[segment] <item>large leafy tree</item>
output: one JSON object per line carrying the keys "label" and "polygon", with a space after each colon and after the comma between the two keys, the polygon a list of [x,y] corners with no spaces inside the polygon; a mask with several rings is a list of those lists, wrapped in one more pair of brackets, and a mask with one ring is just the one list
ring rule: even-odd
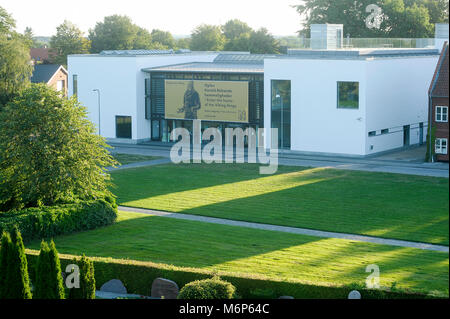
{"label": "large leafy tree", "polygon": [[[414,38],[429,37],[433,37],[433,23],[448,22],[448,0],[341,0],[337,1],[333,0],[304,0],[302,4],[294,6],[305,22],[303,26],[302,34],[309,36],[309,29],[311,24],[318,23],[338,23],[344,25],[344,34],[348,34],[352,37],[410,37]],[[365,22],[370,13],[366,13],[366,7],[371,4],[376,4],[383,10],[382,23],[380,29],[372,28],[367,28]]]}
{"label": "large leafy tree", "polygon": [[65,20],[62,24],[57,27],[57,31],[55,35],[51,37],[50,46],[54,52],[54,55],[52,55],[52,62],[58,64],[67,65],[67,56],[70,54],[84,54],[89,53],[90,45],[90,41],[83,36],[83,32],[75,25],[69,21]]}
{"label": "large leafy tree", "polygon": [[221,30],[221,26],[202,24],[195,29],[191,35],[190,49],[196,51],[218,51],[223,50],[226,39]]}
{"label": "large leafy tree", "polygon": [[170,49],[174,49],[176,46],[176,42],[171,33],[167,31],[163,31],[158,29],[153,29],[151,33],[151,38],[153,43],[158,43],[162,45],[162,46]]}
{"label": "large leafy tree", "polygon": [[105,167],[117,164],[109,153],[104,138],[98,135],[94,126],[87,118],[87,111],[74,98],[66,99],[57,92],[44,84],[32,84],[6,105],[0,113],[0,211],[18,208],[72,202],[79,199],[84,200],[111,196],[108,188],[110,178]]}
{"label": "large leafy tree", "polygon": [[262,28],[258,30],[251,33],[249,39],[249,52],[257,54],[272,54],[279,53],[280,49],[278,41],[269,33],[267,29]]}
{"label": "large leafy tree", "polygon": [[103,50],[126,50],[133,49],[136,39],[138,28],[134,25],[129,17],[118,15],[106,16],[103,22],[98,22],[95,27],[95,28],[89,31],[89,38],[91,41],[91,50],[93,53],[97,53]]}
{"label": "large leafy tree", "polygon": [[144,49],[162,49],[167,48],[163,45],[152,41],[152,36],[147,30],[134,24],[128,16],[114,15],[105,17],[103,22],[98,22],[94,28],[89,31],[89,38],[91,41],[91,53],[98,53],[104,50],[121,50]]}
{"label": "large leafy tree", "polygon": [[32,67],[30,63],[29,47],[29,43],[23,35],[18,34],[15,30],[15,20],[0,6],[0,108],[15,94],[22,88],[28,84],[32,73]]}
{"label": "large leafy tree", "polygon": [[251,27],[246,23],[237,19],[233,19],[228,21],[222,26],[223,33],[227,40],[233,40],[238,38],[242,35],[251,33],[253,31]]}

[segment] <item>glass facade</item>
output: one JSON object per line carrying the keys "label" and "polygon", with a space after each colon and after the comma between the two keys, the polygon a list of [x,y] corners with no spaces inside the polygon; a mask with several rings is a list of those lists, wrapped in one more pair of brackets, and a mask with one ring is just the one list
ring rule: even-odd
{"label": "glass facade", "polygon": [[291,80],[271,80],[271,128],[278,128],[278,147],[281,149],[290,149],[291,145]]}
{"label": "glass facade", "polygon": [[151,138],[153,141],[170,142],[176,142],[171,139],[170,133],[173,129],[181,127],[188,129],[192,133],[193,124],[192,120],[165,119],[165,79],[195,80],[228,81],[241,81],[249,83],[249,116],[249,123],[220,122],[202,121],[201,126],[202,132],[209,127],[215,127],[219,128],[222,134],[222,141],[224,146],[225,140],[225,128],[233,128],[240,127],[245,130],[248,127],[258,128],[263,126],[264,102],[264,79],[262,74],[241,74],[197,73],[158,73],[154,72],[145,82],[146,102],[146,119],[149,112],[151,120]]}

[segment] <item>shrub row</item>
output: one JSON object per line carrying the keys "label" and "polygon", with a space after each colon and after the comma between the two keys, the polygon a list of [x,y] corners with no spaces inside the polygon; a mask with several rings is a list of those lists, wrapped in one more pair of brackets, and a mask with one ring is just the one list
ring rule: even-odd
{"label": "shrub row", "polygon": [[[361,292],[362,298],[366,299],[401,298],[425,298],[427,295],[413,294],[401,291],[375,290],[368,290],[355,286],[336,287],[332,286],[321,286],[293,281],[278,281],[256,276],[250,277],[238,274],[224,273],[214,273],[206,270],[195,268],[185,268],[168,265],[128,260],[121,260],[108,258],[90,257],[94,264],[95,270],[95,281],[98,290],[106,282],[112,279],[119,279],[123,282],[129,293],[145,295],[149,296],[151,292],[151,285],[154,279],[161,277],[175,281],[181,288],[193,281],[207,279],[218,275],[224,280],[236,287],[236,294],[239,298],[252,299],[272,299],[287,295],[297,298],[313,299],[317,298],[336,299],[346,299],[350,291],[356,288]],[[38,252],[31,250],[26,250],[30,269],[34,267]],[[74,256],[60,254],[61,268],[65,269],[66,265],[71,263]],[[35,271],[30,271],[31,280]]]}
{"label": "shrub row", "polygon": [[50,238],[59,235],[91,229],[111,224],[117,219],[117,206],[113,198],[107,200],[99,199],[101,200],[87,201],[48,207],[30,208],[7,212],[0,212],[0,234],[4,231],[11,231],[14,225],[17,225],[22,235],[24,243],[34,239]]}

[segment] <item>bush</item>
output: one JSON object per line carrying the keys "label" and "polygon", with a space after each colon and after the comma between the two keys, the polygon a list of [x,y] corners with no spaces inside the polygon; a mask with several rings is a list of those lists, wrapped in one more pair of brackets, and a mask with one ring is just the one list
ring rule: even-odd
{"label": "bush", "polygon": [[96,286],[95,288],[94,266],[92,261],[90,260],[84,255],[79,259],[74,259],[72,263],[78,265],[79,269],[79,284],[80,284],[79,288],[71,288],[69,291],[69,299],[95,299],[95,294]]}
{"label": "bush", "polygon": [[234,298],[236,289],[230,282],[224,281],[217,277],[213,277],[215,278],[194,281],[189,283],[182,288],[178,296],[178,299],[230,299]]}
{"label": "bush", "polygon": [[44,241],[42,241],[36,268],[36,273],[35,288],[33,294],[33,299],[64,299],[65,296],[60,264],[59,258],[53,241],[51,241],[50,246]]}
{"label": "bush", "polygon": [[7,253],[7,265],[3,295],[2,298],[13,299],[31,299],[31,293],[29,276],[28,272],[27,259],[25,254],[25,250],[20,232],[16,228],[12,234]]}
{"label": "bush", "polygon": [[7,276],[8,264],[9,252],[11,248],[12,250],[12,242],[9,233],[5,232],[4,231],[1,238],[0,255],[0,299],[5,299],[7,296]]}
{"label": "bush", "polygon": [[[157,278],[166,278],[174,281],[181,287],[193,281],[211,278],[215,274],[205,269],[181,267],[140,261],[95,257],[90,257],[95,267],[95,276],[96,286],[99,290],[101,285],[113,278],[121,279],[129,293],[149,296],[151,292],[151,283]],[[347,299],[348,294],[355,286],[327,286],[288,280],[279,281],[256,275],[252,276],[230,273],[219,273],[220,277],[236,287],[240,298],[249,299],[274,299],[284,295],[288,295],[298,299],[306,298],[311,299]],[[388,290],[364,289],[360,291],[363,299],[404,298],[427,298],[426,293],[401,291],[392,292]],[[36,266],[38,251],[28,250],[27,255],[30,269]],[[60,256],[61,263],[63,270],[68,265],[73,263],[75,256],[69,255]],[[33,276],[35,272],[31,271],[29,276]]]}
{"label": "bush", "polygon": [[117,206],[112,198],[110,197],[105,200],[100,200],[81,202],[55,206],[36,208],[29,208],[17,211],[12,211],[5,213],[0,213],[0,232],[9,231],[16,225],[21,232],[25,242],[35,239],[51,238],[59,235],[97,228],[114,223],[117,217]]}

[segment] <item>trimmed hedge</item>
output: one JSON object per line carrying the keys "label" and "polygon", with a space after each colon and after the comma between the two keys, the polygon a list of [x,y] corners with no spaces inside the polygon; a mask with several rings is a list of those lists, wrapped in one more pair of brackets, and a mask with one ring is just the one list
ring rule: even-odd
{"label": "trimmed hedge", "polygon": [[[351,290],[358,289],[361,293],[363,299],[434,298],[423,294],[414,294],[402,291],[376,290],[367,290],[355,285],[349,286],[321,286],[295,281],[278,281],[259,276],[248,276],[239,274],[222,272],[217,273],[197,268],[187,268],[155,263],[130,260],[123,260],[108,258],[90,257],[94,264],[95,270],[95,282],[98,290],[106,282],[114,278],[121,279],[129,293],[151,296],[151,285],[154,279],[161,277],[175,281],[181,287],[193,281],[211,278],[217,275],[222,279],[227,281],[236,287],[236,293],[239,298],[250,299],[273,299],[287,295],[297,298],[316,299],[346,299]],[[39,252],[34,250],[27,250],[29,268],[33,269]],[[72,262],[75,256],[59,254],[62,269]],[[33,281],[34,271],[30,271],[30,276]]]}
{"label": "trimmed hedge", "polygon": [[233,299],[235,295],[236,288],[230,283],[220,279],[219,277],[213,277],[215,278],[194,281],[187,284],[181,289],[177,299]]}
{"label": "trimmed hedge", "polygon": [[105,201],[104,199],[53,206],[47,206],[36,208],[28,208],[21,210],[6,212],[0,212],[0,233],[4,231],[11,231],[15,224],[19,229],[25,242],[35,239],[51,238],[56,236],[80,231],[93,229],[114,223],[117,217],[117,206],[113,198],[109,198]]}

